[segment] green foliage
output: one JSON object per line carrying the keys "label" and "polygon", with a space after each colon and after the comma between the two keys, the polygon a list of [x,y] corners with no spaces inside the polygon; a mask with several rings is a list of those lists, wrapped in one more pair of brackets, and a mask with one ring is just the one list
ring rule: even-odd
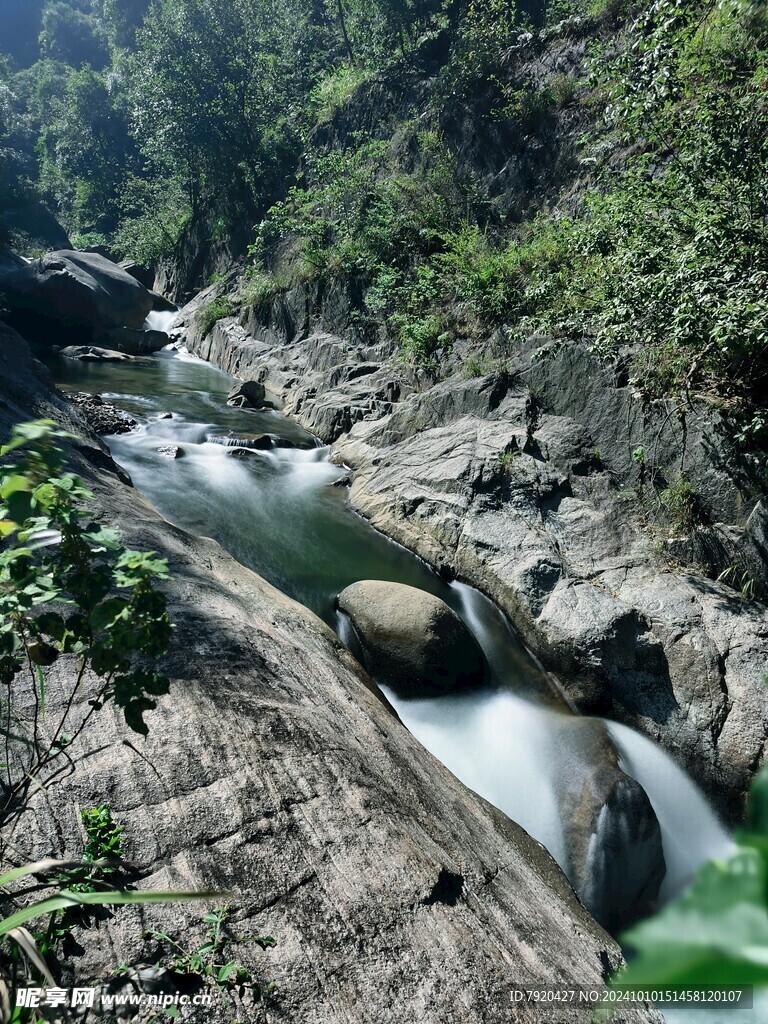
{"label": "green foliage", "polygon": [[130,174],[123,183],[121,196],[115,207],[120,219],[114,234],[114,245],[117,250],[143,266],[152,267],[162,260],[173,256],[184,229],[193,216],[191,199],[182,182],[171,172],[164,174],[161,166],[156,166],[149,178]]}
{"label": "green foliage", "polygon": [[467,94],[481,83],[496,82],[502,61],[502,54],[513,45],[525,22],[521,16],[519,6],[506,0],[470,0],[459,23],[455,47],[448,73],[452,81],[451,89],[460,95]]}
{"label": "green foliage", "polygon": [[[122,856],[123,826],[113,822],[111,808],[104,806],[81,811],[81,818],[86,836],[81,862],[72,863],[50,880],[60,890],[69,893],[93,893],[109,889],[122,888],[117,863]],[[69,948],[73,929],[78,926],[86,926],[91,922],[93,913],[88,905],[76,905],[49,913],[45,930],[34,935],[38,948],[43,956],[60,951],[66,954]]]}
{"label": "green foliage", "polygon": [[498,457],[498,465],[503,475],[507,476],[511,474],[513,465],[515,458],[519,457],[521,453],[519,449],[513,448],[514,449],[502,451]]}
{"label": "green foliage", "polygon": [[310,95],[310,101],[314,107],[317,123],[322,124],[333,119],[337,112],[341,110],[360,85],[370,77],[370,73],[367,69],[345,63],[343,63],[323,77]]}
{"label": "green foliage", "polygon": [[43,8],[40,34],[38,39],[41,57],[62,60],[75,67],[86,65],[96,68],[103,68],[107,62],[109,54],[103,27],[90,0],[47,0]]}
{"label": "green foliage", "polygon": [[226,995],[234,1005],[234,995],[241,999],[247,992],[257,997],[263,993],[275,991],[277,987],[274,983],[264,984],[256,980],[248,969],[240,964],[228,954],[228,946],[233,943],[241,944],[252,943],[265,950],[276,946],[276,940],[269,936],[253,935],[238,936],[232,935],[229,926],[231,914],[227,905],[205,915],[202,920],[208,927],[205,940],[196,948],[190,949],[166,932],[160,931],[149,932],[146,936],[158,941],[170,956],[169,968],[173,974],[189,976],[198,979],[203,986],[214,989]]}
{"label": "green foliage", "polygon": [[187,194],[194,212],[220,189],[231,202],[253,211],[275,189],[285,161],[295,152],[296,136],[286,114],[314,82],[317,51],[306,46],[309,29],[305,7],[297,0],[235,0],[223,6],[214,0],[161,0],[150,8],[126,67],[133,130],[147,157],[159,167],[173,153],[173,173]]}
{"label": "green foliage", "polygon": [[666,513],[671,526],[677,532],[686,534],[690,532],[696,524],[699,518],[697,497],[693,486],[685,476],[681,475],[661,491],[659,496],[662,506]]}
{"label": "green foliage", "polygon": [[220,296],[206,305],[196,316],[197,322],[200,326],[203,336],[208,335],[218,321],[227,317],[233,316],[236,310],[231,299],[227,296]]}
{"label": "green foliage", "polygon": [[[67,887],[67,880],[73,868],[86,866],[50,859],[23,865],[5,872],[0,878],[1,900],[4,916],[0,920],[0,996],[5,1006],[14,1007],[16,988],[29,986],[57,987],[47,959],[63,939],[68,940],[75,924],[86,924],[91,916],[106,907],[125,905],[141,905],[177,902],[188,900],[209,900],[217,894],[172,892],[130,891],[126,889],[98,890],[87,888]],[[15,1007],[9,1019],[15,1024],[37,1024],[45,1019],[37,1009]],[[19,882],[34,875],[38,879],[47,879],[34,886],[32,890],[47,889],[47,895],[29,902],[30,888],[17,894],[11,889]],[[25,925],[47,918],[46,932],[33,934]]]}
{"label": "green foliage", "polygon": [[241,288],[240,297],[243,307],[253,310],[260,307],[282,288],[285,277],[262,272],[251,267],[249,271],[245,276],[243,284]]}
{"label": "green foliage", "polygon": [[292,256],[294,272],[301,276],[308,273],[335,276],[353,276],[368,285],[365,314],[372,319],[384,316],[399,340],[404,361],[423,368],[436,369],[436,353],[450,345],[448,321],[434,307],[439,298],[434,286],[435,271],[428,257],[442,245],[442,235],[454,219],[463,199],[453,180],[450,158],[434,133],[422,131],[413,135],[420,170],[405,174],[394,159],[388,143],[359,136],[349,149],[309,156],[307,171],[308,185],[291,187],[285,200],[273,207],[260,227],[260,243],[253,253],[267,263],[286,236],[293,238]]}
{"label": "green foliage", "polygon": [[43,193],[62,213],[65,224],[75,231],[109,233],[115,229],[124,194],[124,181],[138,157],[129,134],[126,109],[118,102],[107,79],[88,67],[66,72],[62,83],[59,75],[59,92],[40,102],[40,115],[44,121],[37,144],[37,151],[40,163],[40,187]]}
{"label": "green foliage", "polygon": [[[153,554],[125,549],[116,530],[95,522],[83,504],[91,497],[78,478],[65,470],[65,456],[58,442],[68,436],[50,420],[18,425],[0,455],[14,457],[0,466],[0,585],[0,684],[3,690],[0,708],[0,731],[4,750],[0,825],[21,812],[30,787],[50,786],[72,763],[67,749],[108,701],[122,710],[128,727],[142,734],[148,731],[143,715],[156,706],[154,698],[168,691],[168,679],[153,666],[167,651],[172,629],[163,595],[155,588],[155,581],[167,578],[167,563]],[[72,659],[74,680],[67,692],[51,691],[46,670],[65,654]],[[69,731],[77,701],[85,684],[89,684],[89,709]]]}
{"label": "green foliage", "polygon": [[654,917],[635,926],[622,937],[622,943],[632,954],[628,968],[614,978],[617,983],[642,986],[768,984],[768,968],[765,955],[768,944],[768,769],[764,768],[753,782],[750,796],[748,825],[736,834],[737,850],[725,860],[707,863],[698,873],[691,887]]}
{"label": "green foliage", "polygon": [[749,569],[734,563],[725,568],[718,577],[716,581],[725,583],[739,592],[744,600],[754,600],[757,590],[758,582],[753,572]]}
{"label": "green foliage", "polygon": [[[78,891],[94,891],[94,881],[100,881],[114,873],[115,867],[110,863],[120,859],[123,852],[122,844],[123,840],[124,826],[114,823],[110,806],[104,805],[95,808],[83,810],[81,816],[87,839],[83,852],[83,861],[95,867],[89,869],[89,876],[78,883]],[[99,863],[106,860],[106,864]]]}

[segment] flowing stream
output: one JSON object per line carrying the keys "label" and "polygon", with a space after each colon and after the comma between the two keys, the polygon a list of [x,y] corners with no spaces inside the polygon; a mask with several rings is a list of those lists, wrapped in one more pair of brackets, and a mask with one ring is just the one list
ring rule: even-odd
{"label": "flowing stream", "polygon": [[[146,360],[105,364],[57,359],[50,365],[62,389],[96,393],[133,415],[141,425],[130,433],[106,438],[114,457],[130,474],[135,484],[168,520],[190,532],[215,538],[239,560],[324,619],[354,649],[349,622],[335,610],[336,595],[346,586],[363,578],[401,582],[439,596],[457,612],[476,636],[489,666],[487,682],[481,689],[426,699],[406,699],[386,690],[407,728],[463,782],[504,811],[546,846],[567,872],[563,827],[556,795],[582,753],[578,729],[567,727],[579,718],[564,708],[550,678],[528,653],[500,611],[483,595],[466,585],[444,581],[416,556],[382,536],[348,507],[345,487],[333,486],[346,472],[329,461],[329,450],[278,412],[234,409],[225,405],[232,378],[191,356],[166,351]],[[703,796],[676,763],[653,742],[624,726],[608,723],[608,731],[619,753],[621,767],[643,785],[660,822],[667,871],[661,894],[662,901],[677,892],[702,861],[728,853],[731,841]],[[264,433],[296,444],[233,458],[229,435],[253,436]],[[159,450],[178,445],[181,458]]]}

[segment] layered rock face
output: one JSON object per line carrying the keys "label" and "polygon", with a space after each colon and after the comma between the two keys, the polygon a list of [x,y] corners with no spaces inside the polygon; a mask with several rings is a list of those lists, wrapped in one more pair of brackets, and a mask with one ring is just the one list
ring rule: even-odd
{"label": "layered rock face", "polygon": [[337,445],[337,456],[356,470],[349,499],[377,528],[445,571],[476,585],[500,605],[532,649],[555,671],[579,708],[636,726],[662,744],[695,776],[728,819],[738,819],[748,783],[765,756],[768,721],[768,692],[762,682],[768,665],[768,616],[764,605],[749,596],[768,592],[768,508],[752,465],[730,442],[721,414],[702,400],[648,402],[623,378],[620,368],[600,364],[585,349],[551,350],[532,348],[511,356],[502,372],[468,380],[459,375],[417,392],[395,365],[385,339],[371,345],[356,339],[348,293],[296,288],[241,322],[228,318],[202,337],[197,312],[212,296],[201,294],[182,314],[191,350],[238,376],[260,380],[304,426]]}
{"label": "layered rock face", "polygon": [[[619,958],[617,947],[586,913],[548,854],[513,823],[461,785],[411,737],[373,690],[371,682],[325,625],[228,557],[212,542],[192,538],[161,520],[133,490],[119,483],[101,446],[87,437],[72,450],[78,468],[93,488],[101,520],[122,527],[127,543],[168,556],[173,580],[166,589],[177,629],[167,667],[173,690],[148,717],[149,738],[127,735],[120,718],[106,710],[73,753],[78,769],[46,800],[38,799],[34,821],[14,839],[21,858],[80,850],[79,809],[106,802],[126,830],[126,856],[141,868],[141,886],[216,890],[233,906],[235,933],[259,930],[277,937],[277,949],[265,955],[244,941],[236,956],[264,979],[278,982],[280,993],[248,1011],[248,1020],[362,1024],[553,1021],[551,1012],[529,1005],[511,1006],[510,988],[525,983],[596,984]],[[142,930],[160,923],[192,944],[202,937],[201,908],[192,905],[121,910],[82,938],[84,953],[70,963],[79,980],[152,955]],[[5,433],[13,421],[52,413],[86,434],[77,412],[52,393],[49,382],[18,337],[5,331],[0,338],[0,422]],[[590,1020],[590,1010],[565,1006],[556,1017],[564,1023]],[[661,1018],[640,1008],[624,1011],[616,1019],[633,1024]],[[54,678],[48,691],[53,715],[59,689]],[[207,1019],[224,1019],[225,1007],[216,1005]],[[87,711],[87,689],[77,714]]]}
{"label": "layered rock face", "polygon": [[586,396],[581,406],[557,395],[555,364],[531,371],[531,381],[549,380],[550,389],[526,380],[452,380],[408,401],[390,417],[357,425],[338,446],[339,455],[356,469],[350,501],[382,530],[435,564],[447,566],[494,597],[544,662],[557,672],[578,707],[636,726],[666,747],[700,782],[728,817],[737,817],[749,779],[765,755],[768,697],[763,681],[768,657],[768,615],[763,604],[749,600],[670,557],[678,543],[729,544],[732,558],[761,567],[752,526],[762,515],[762,505],[738,486],[718,433],[707,414],[689,416],[687,462],[692,480],[706,475],[722,518],[682,542],[670,537],[656,490],[625,469],[645,438],[656,439],[656,460],[670,476],[680,471],[680,426],[663,407],[652,410],[649,424],[627,388],[614,388],[588,358],[561,356],[560,373]]}

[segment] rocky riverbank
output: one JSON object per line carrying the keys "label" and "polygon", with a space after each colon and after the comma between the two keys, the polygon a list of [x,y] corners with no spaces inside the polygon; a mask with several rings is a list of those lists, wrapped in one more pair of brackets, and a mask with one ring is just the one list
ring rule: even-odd
{"label": "rocky riverbank", "polygon": [[322,291],[297,287],[246,317],[222,319],[205,335],[200,313],[214,292],[202,293],[181,314],[190,350],[241,378],[260,381],[305,426],[336,446],[338,457],[354,468],[350,502],[384,533],[406,545],[442,571],[478,586],[500,605],[534,651],[557,674],[576,706],[637,727],[662,744],[697,778],[728,820],[738,819],[748,783],[765,756],[768,697],[763,681],[768,665],[768,616],[764,603],[755,599],[768,585],[767,507],[755,468],[730,439],[723,413],[703,400],[647,402],[628,381],[620,365],[603,366],[585,349],[555,350],[536,340],[489,374],[469,377],[457,357],[451,377],[434,386],[417,388],[398,367],[386,339],[370,344],[358,338],[349,316],[350,302],[342,290]]}
{"label": "rocky riverbank", "polygon": [[[177,631],[167,669],[173,689],[148,718],[150,733],[145,742],[127,736],[118,717],[104,711],[99,729],[71,752],[78,770],[57,789],[57,800],[38,800],[35,828],[17,837],[21,857],[34,857],[78,849],[78,808],[107,801],[126,828],[126,855],[141,868],[142,886],[210,889],[228,893],[238,933],[259,929],[277,937],[279,946],[267,956],[244,943],[241,959],[281,987],[272,1001],[254,1009],[251,1019],[323,1021],[456,1021],[541,1020],[540,1010],[509,1006],[511,982],[597,983],[618,960],[618,949],[582,908],[549,855],[506,817],[463,787],[409,735],[373,690],[368,679],[326,626],[227,556],[213,543],[192,538],[161,520],[132,489],[121,483],[105,453],[72,407],[54,395],[48,377],[16,334],[4,330],[0,347],[3,431],[15,420],[52,414],[81,435],[72,455],[96,496],[100,517],[121,527],[129,544],[159,551],[170,559],[172,580],[167,589]],[[71,963],[79,979],[149,955],[143,933],[149,921],[191,935],[201,932],[199,908],[183,906],[143,911],[127,908],[83,940],[83,954]],[[638,1009],[623,1016],[626,1022],[657,1019]],[[589,1013],[564,1010],[562,1021],[587,1020]]]}

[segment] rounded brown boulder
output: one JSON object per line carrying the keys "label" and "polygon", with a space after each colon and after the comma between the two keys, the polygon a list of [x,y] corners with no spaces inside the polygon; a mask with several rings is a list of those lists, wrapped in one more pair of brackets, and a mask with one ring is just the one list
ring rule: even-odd
{"label": "rounded brown boulder", "polygon": [[460,618],[445,602],[426,592],[403,584],[367,580],[350,585],[338,596],[338,608],[351,619],[362,648],[367,669],[376,680],[390,685],[404,696],[427,696],[481,683],[484,672],[483,656],[475,639]]}

